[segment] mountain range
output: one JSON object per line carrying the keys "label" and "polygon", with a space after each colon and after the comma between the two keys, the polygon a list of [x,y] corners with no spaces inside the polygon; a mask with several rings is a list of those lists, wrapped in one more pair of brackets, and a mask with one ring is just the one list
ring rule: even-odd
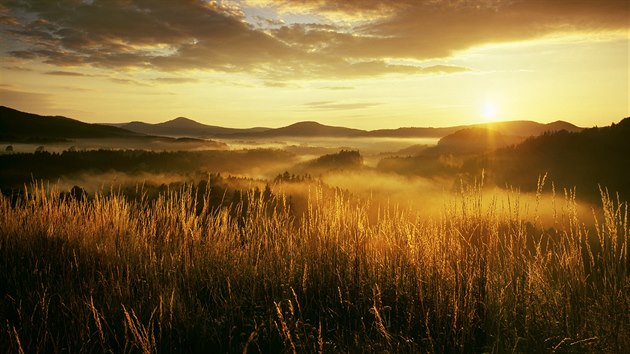
{"label": "mountain range", "polygon": [[405,127],[394,129],[382,129],[365,132],[363,135],[373,137],[398,137],[402,138],[421,137],[429,137],[440,138],[454,133],[460,130],[474,127],[479,128],[489,128],[497,132],[507,135],[523,137],[536,136],[548,131],[556,131],[565,130],[575,132],[583,129],[565,121],[557,121],[545,124],[526,120],[518,120],[516,121],[508,121],[446,127]]}
{"label": "mountain range", "polygon": [[208,137],[227,136],[237,134],[255,133],[268,130],[270,128],[257,128],[245,129],[229,128],[211,125],[206,125],[184,117],[179,117],[172,120],[155,124],[146,123],[137,121],[114,125],[133,132],[150,135],[173,136],[202,137]]}
{"label": "mountain range", "polygon": [[0,141],[33,141],[60,140],[78,138],[139,138],[151,136],[207,138],[239,138],[256,139],[288,137],[367,137],[412,138],[431,137],[440,139],[463,129],[476,128],[488,128],[505,136],[509,136],[511,141],[542,134],[543,132],[565,130],[575,132],[583,129],[570,123],[561,121],[545,124],[529,121],[513,121],[437,128],[429,127],[410,127],[394,129],[365,130],[325,125],[311,121],[300,122],[279,128],[257,128],[239,129],[203,124],[187,118],[181,117],[162,123],[153,124],[136,121],[127,123],[111,124],[91,124],[60,116],[43,116],[19,111],[0,105]]}
{"label": "mountain range", "polygon": [[206,125],[184,117],[180,117],[169,121],[154,124],[141,122],[120,123],[114,125],[137,133],[170,136],[187,136],[203,138],[265,138],[288,137],[378,137],[401,138],[416,138],[423,137],[440,138],[454,133],[460,130],[474,127],[483,128],[489,128],[508,136],[525,137],[540,135],[545,132],[565,130],[575,132],[583,129],[567,122],[559,121],[546,124],[523,120],[447,127],[405,127],[394,129],[365,130],[325,125],[312,121],[299,122],[280,128],[266,128],[262,127],[243,129]]}

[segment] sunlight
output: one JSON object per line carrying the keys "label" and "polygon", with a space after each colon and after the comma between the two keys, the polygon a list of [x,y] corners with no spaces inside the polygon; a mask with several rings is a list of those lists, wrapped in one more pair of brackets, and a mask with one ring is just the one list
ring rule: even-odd
{"label": "sunlight", "polygon": [[482,107],[481,113],[485,121],[492,121],[497,117],[498,109],[496,104],[492,101],[486,101]]}

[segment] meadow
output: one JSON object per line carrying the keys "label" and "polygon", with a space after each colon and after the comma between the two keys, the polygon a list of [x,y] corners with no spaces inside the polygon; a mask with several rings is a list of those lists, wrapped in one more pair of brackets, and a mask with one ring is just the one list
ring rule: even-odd
{"label": "meadow", "polygon": [[295,208],[279,181],[264,192],[253,188],[227,203],[214,207],[212,188],[201,191],[194,184],[164,191],[154,198],[143,197],[142,186],[133,198],[113,189],[82,195],[61,194],[53,185],[33,183],[19,197],[0,196],[0,325],[0,347],[6,353],[146,353],[203,352],[270,353],[384,352],[456,353],[489,352],[619,353],[630,346],[630,251],[627,203],[603,189],[601,203],[588,220],[578,215],[575,191],[552,192],[551,205],[543,208],[544,178],[539,179],[535,202],[525,202],[515,190],[500,199],[480,183],[462,184],[458,191],[442,199],[439,215],[428,218],[421,210],[341,192],[314,182],[309,184],[305,207]]}
{"label": "meadow", "polygon": [[630,56],[629,0],[351,0],[115,0],[0,0],[0,354],[131,353],[360,353],[630,353]]}

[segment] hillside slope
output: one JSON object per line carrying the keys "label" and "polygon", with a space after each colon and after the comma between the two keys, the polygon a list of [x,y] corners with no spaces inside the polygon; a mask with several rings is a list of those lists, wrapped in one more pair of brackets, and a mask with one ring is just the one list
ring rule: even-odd
{"label": "hillside slope", "polygon": [[524,138],[539,135],[545,132],[562,130],[573,131],[579,131],[583,129],[567,122],[559,121],[545,124],[532,121],[527,121],[521,120],[519,121],[510,121],[446,127],[441,127],[437,128],[431,127],[408,127],[393,129],[382,129],[370,131],[363,134],[364,136],[377,137],[399,137],[403,138],[416,137],[444,137],[455,133],[463,129],[474,128],[486,128],[505,135],[515,136]]}
{"label": "hillside slope", "polygon": [[119,125],[123,128],[134,132],[151,135],[199,137],[217,137],[243,134],[256,133],[267,130],[269,128],[254,128],[246,129],[228,128],[217,126],[203,124],[184,117],[180,117],[163,123],[151,124],[137,121]]}
{"label": "hillside slope", "polygon": [[363,130],[333,126],[324,125],[313,121],[303,121],[284,127],[274,129],[270,129],[262,132],[255,133],[248,135],[251,137],[265,138],[278,137],[353,137],[360,136],[366,132]]}
{"label": "hillside slope", "polygon": [[73,138],[103,138],[140,137],[140,134],[116,127],[85,123],[74,119],[60,116],[44,116],[23,112],[0,105],[0,140],[13,142],[28,141],[48,141],[63,140]]}
{"label": "hillside slope", "polygon": [[471,159],[464,164],[464,172],[475,173],[482,169],[486,170],[490,179],[500,186],[511,185],[530,191],[535,190],[538,177],[546,173],[549,180],[554,181],[557,189],[577,187],[578,195],[597,201],[599,197],[598,184],[620,194],[627,201],[630,195],[630,118],[626,118],[616,124],[606,127],[598,127],[586,129],[580,132],[561,131],[553,133],[547,133],[527,140],[520,144]]}

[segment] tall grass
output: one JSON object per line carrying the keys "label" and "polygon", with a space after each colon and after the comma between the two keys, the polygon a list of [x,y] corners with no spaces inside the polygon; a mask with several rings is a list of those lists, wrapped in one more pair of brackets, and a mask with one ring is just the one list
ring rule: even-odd
{"label": "tall grass", "polygon": [[0,347],[9,353],[78,352],[236,352],[240,353],[275,352],[579,352],[590,351],[615,353],[630,348],[630,270],[627,205],[602,192],[602,216],[590,228],[577,218],[575,197],[570,191],[561,202],[552,228],[544,228],[535,215],[529,221],[516,193],[506,204],[484,195],[481,186],[463,186],[459,196],[445,205],[441,218],[427,220],[410,211],[313,189],[304,215],[293,213],[283,199],[267,200],[251,195],[230,208],[210,209],[207,195],[198,198],[193,186],[165,193],[155,200],[129,200],[119,194],[97,194],[91,200],[60,199],[57,191],[34,184],[23,199],[13,201],[6,197],[0,198]]}

